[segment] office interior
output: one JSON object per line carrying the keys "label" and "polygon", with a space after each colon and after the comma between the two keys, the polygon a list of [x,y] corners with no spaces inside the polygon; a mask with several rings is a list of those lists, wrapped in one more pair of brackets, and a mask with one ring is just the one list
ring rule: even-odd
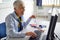
{"label": "office interior", "polygon": [[[44,26],[43,28],[40,28],[45,31],[42,33],[42,35],[41,35],[40,40],[45,40],[42,38],[48,34],[49,26],[50,24],[51,17],[53,13],[55,13],[56,12],[58,14],[58,19],[57,19],[56,26],[55,26],[55,30],[54,31],[56,35],[58,36],[58,38],[56,37],[56,39],[55,40],[59,40],[60,37],[60,0],[39,0],[40,2],[37,2],[37,0],[22,0],[24,2],[24,5],[25,5],[25,12],[24,13],[25,22],[31,15],[35,15],[36,17],[36,18],[31,20],[30,23],[28,24],[26,29],[24,29],[25,31],[22,32],[26,32],[26,31],[32,31],[32,32],[37,29],[35,28],[30,27],[30,24],[37,24],[37,27],[40,25]],[[0,25],[1,23],[5,22],[5,19],[7,15],[8,15],[11,13],[15,10],[13,9],[13,3],[15,0],[0,0]],[[29,37],[22,38],[21,40],[28,40]],[[2,40],[5,39],[6,37],[2,38],[0,40]],[[52,13],[52,8],[55,11]],[[39,3],[38,5],[37,3]],[[45,27],[45,26],[47,26]],[[57,12],[56,11],[57,11]]]}

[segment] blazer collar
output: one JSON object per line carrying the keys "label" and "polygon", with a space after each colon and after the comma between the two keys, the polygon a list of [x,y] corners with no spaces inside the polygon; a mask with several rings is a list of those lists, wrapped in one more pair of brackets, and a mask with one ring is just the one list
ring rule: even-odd
{"label": "blazer collar", "polygon": [[[18,16],[16,14],[14,10],[13,14],[15,19],[18,19]],[[23,17],[22,15],[21,18]]]}

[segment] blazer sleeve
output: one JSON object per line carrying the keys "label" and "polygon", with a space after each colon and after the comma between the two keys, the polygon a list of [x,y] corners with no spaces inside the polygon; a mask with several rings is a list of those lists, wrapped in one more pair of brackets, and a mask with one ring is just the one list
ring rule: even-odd
{"label": "blazer sleeve", "polygon": [[23,27],[26,28],[26,27],[29,23],[31,20],[31,18],[30,18],[25,22],[23,22]]}

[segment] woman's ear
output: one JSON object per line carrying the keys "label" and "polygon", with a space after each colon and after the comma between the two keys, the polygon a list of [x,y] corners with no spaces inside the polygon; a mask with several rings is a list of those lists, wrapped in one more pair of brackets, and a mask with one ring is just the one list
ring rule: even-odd
{"label": "woman's ear", "polygon": [[16,10],[16,8],[13,9]]}

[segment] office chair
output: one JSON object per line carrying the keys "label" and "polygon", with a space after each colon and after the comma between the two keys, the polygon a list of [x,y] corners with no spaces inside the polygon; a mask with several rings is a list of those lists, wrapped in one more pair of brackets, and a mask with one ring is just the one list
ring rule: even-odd
{"label": "office chair", "polygon": [[4,38],[5,36],[6,38],[6,26],[5,22],[4,22],[0,24],[0,39]]}

